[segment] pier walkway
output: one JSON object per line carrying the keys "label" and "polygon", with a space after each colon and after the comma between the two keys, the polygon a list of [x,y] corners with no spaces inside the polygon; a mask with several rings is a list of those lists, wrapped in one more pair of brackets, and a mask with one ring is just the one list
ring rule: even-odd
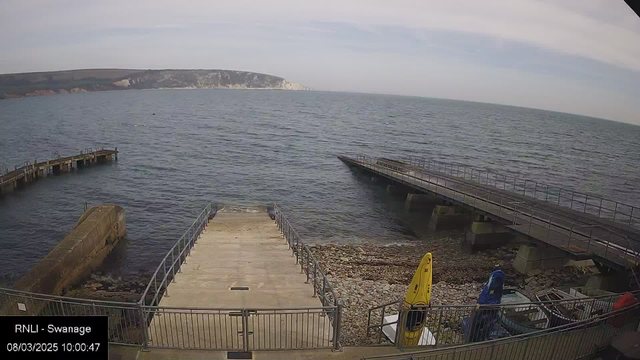
{"label": "pier walkway", "polygon": [[[149,320],[148,347],[206,349],[235,351],[334,348],[338,334],[334,329],[339,327],[339,311],[334,294],[316,262],[305,254],[304,247],[277,208],[269,214],[264,207],[240,212],[223,209],[216,212],[209,208],[206,216],[211,218],[206,226],[202,213],[193,230],[188,232],[187,237],[193,239],[193,245],[180,239],[176,253],[173,248],[161,266],[150,283],[156,291],[153,303],[158,305],[145,308]],[[171,267],[182,262],[178,270]]]}
{"label": "pier walkway", "polygon": [[317,297],[313,297],[312,287],[306,283],[306,276],[302,274],[275,223],[269,217],[266,211],[252,213],[244,212],[219,212],[200,237],[183,266],[180,273],[176,274],[175,282],[170,284],[169,289],[171,296],[162,298],[159,306],[196,307],[263,308],[268,307],[318,307],[322,305]]}
{"label": "pier walkway", "polygon": [[[470,209],[506,225],[511,230],[532,240],[550,245],[567,253],[574,259],[591,259],[614,269],[627,269],[637,265],[640,248],[640,210],[630,206],[613,202],[597,197],[581,194],[585,198],[577,198],[575,192],[568,192],[571,198],[567,199],[566,190],[542,185],[532,181],[502,176],[488,172],[483,173],[469,167],[431,162],[423,158],[414,158],[404,162],[387,159],[379,159],[361,155],[356,157],[338,156],[347,164],[367,171],[420,192],[434,195],[447,202]],[[615,204],[615,210],[607,206],[607,202]],[[477,179],[486,179],[480,183]]]}
{"label": "pier walkway", "polygon": [[87,149],[76,155],[58,158],[40,162],[36,160],[32,162],[27,162],[21,167],[16,167],[10,171],[8,169],[0,170],[0,194],[2,194],[23,187],[28,183],[35,181],[50,174],[55,174],[72,170],[79,167],[87,166],[94,163],[101,163],[112,160],[117,160],[118,151],[116,147],[114,150],[104,149],[99,150]]}

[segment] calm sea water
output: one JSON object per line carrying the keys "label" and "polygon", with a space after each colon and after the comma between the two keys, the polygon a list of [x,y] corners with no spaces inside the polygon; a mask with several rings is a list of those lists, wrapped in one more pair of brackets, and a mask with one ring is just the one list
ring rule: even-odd
{"label": "calm sea water", "polygon": [[119,147],[119,162],[52,177],[0,199],[0,281],[8,285],[49,252],[71,230],[85,204],[114,203],[126,208],[128,240],[122,242],[109,261],[108,271],[124,275],[152,270],[208,201],[241,204],[262,204],[274,201],[279,202],[304,238],[311,242],[376,243],[420,241],[418,229],[425,218],[403,213],[401,200],[390,200],[383,188],[355,175],[335,157],[339,153],[357,153],[393,157],[424,155],[439,160],[471,164],[495,170],[516,172],[535,180],[597,194],[640,206],[639,183],[640,127],[579,116],[522,108],[435,99],[341,93],[225,90],[166,90],[158,91],[128,91],[64,95],[0,101],[0,164],[10,167],[28,160],[52,158],[54,151],[62,155],[75,154],[88,147]]}

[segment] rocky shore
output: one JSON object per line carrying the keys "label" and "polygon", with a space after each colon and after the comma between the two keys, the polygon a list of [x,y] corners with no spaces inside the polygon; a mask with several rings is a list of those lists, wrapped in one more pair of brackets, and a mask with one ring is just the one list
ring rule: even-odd
{"label": "rocky shore", "polygon": [[517,246],[509,245],[493,250],[482,251],[472,254],[462,251],[461,239],[448,237],[431,240],[427,243],[384,246],[368,245],[360,246],[338,245],[317,245],[313,247],[313,252],[317,260],[321,263],[337,293],[344,303],[342,343],[346,346],[369,345],[377,342],[377,336],[367,337],[366,331],[369,308],[402,299],[407,291],[407,287],[423,255],[427,252],[431,252],[433,256],[433,276],[432,305],[465,304],[474,304],[491,271],[497,266],[506,273],[506,285],[520,288],[526,293],[532,294],[543,289],[553,287],[567,287],[581,283],[591,269],[587,268],[568,267],[556,270],[537,271],[527,276],[516,273],[511,264],[517,253]]}
{"label": "rocky shore", "polygon": [[125,302],[137,302],[143,293],[149,281],[149,276],[142,274],[135,276],[130,276],[124,279],[122,277],[109,275],[99,271],[94,273],[86,280],[65,294],[65,296],[86,299]]}

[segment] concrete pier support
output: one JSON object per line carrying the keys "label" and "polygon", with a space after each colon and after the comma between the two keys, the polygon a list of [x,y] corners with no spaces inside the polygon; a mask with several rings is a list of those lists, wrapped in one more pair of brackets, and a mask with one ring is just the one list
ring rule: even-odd
{"label": "concrete pier support", "polygon": [[473,221],[470,227],[466,234],[466,242],[470,245],[472,250],[475,250],[500,247],[514,238],[514,235],[506,228],[498,223]]}
{"label": "concrete pier support", "polygon": [[402,197],[406,197],[409,191],[406,187],[398,185],[387,185],[386,187],[386,191],[389,195],[393,196]]}
{"label": "concrete pier support", "polygon": [[516,257],[513,263],[514,268],[521,273],[526,274],[536,269],[545,269],[562,267],[571,264],[571,260],[565,252],[551,247],[539,247],[532,244],[527,245],[521,245],[519,249]]}
{"label": "concrete pier support", "polygon": [[474,216],[463,209],[456,206],[437,205],[434,209],[429,223],[429,229],[434,230],[440,230],[460,228],[467,226],[474,218]]}
{"label": "concrete pier support", "polygon": [[585,286],[585,287],[609,291],[614,292],[619,292],[626,291],[628,286],[628,278],[619,274],[598,274],[590,276]]}
{"label": "concrete pier support", "polygon": [[441,200],[434,196],[433,195],[423,194],[408,193],[406,196],[405,205],[405,211],[431,211],[436,205],[441,204]]}

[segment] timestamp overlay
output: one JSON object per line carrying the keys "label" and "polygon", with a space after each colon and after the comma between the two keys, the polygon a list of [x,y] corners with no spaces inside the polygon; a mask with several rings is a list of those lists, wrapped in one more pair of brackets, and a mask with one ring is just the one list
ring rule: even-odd
{"label": "timestamp overlay", "polygon": [[0,316],[0,359],[77,359],[108,360],[108,316]]}

